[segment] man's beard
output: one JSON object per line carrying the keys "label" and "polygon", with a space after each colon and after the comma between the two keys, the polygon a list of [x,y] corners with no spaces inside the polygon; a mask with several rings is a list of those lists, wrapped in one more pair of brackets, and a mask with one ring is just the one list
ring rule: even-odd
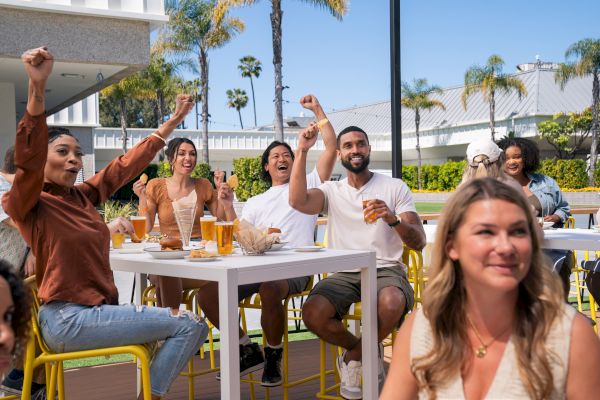
{"label": "man's beard", "polygon": [[341,162],[344,167],[351,172],[356,174],[360,173],[365,170],[368,166],[370,162],[370,156],[368,155],[364,157],[361,164],[357,166],[353,166],[351,162],[343,159],[342,158]]}

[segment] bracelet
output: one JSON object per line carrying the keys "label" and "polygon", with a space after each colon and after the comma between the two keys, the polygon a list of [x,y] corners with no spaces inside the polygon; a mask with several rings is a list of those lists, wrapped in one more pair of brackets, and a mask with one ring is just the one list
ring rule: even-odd
{"label": "bracelet", "polygon": [[401,222],[400,218],[396,217],[396,221],[392,222],[393,223],[388,223],[388,226],[393,228],[394,227],[400,224]]}
{"label": "bracelet", "polygon": [[319,120],[317,123],[318,128],[320,129],[328,123],[330,121],[326,118],[322,118],[324,119]]}
{"label": "bracelet", "polygon": [[162,136],[161,138],[161,136],[154,132],[149,136],[153,136],[158,138],[163,141],[163,142],[166,146],[167,142]]}

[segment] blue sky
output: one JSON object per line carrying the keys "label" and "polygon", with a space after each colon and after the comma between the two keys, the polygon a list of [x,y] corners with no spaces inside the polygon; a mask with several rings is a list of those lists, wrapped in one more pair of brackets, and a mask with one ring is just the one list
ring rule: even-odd
{"label": "blue sky", "polygon": [[[491,54],[498,54],[505,59],[505,72],[514,72],[516,64],[534,61],[537,54],[543,61],[564,61],[564,52],[570,44],[587,37],[600,38],[597,20],[600,10],[600,0],[534,0],[524,1],[508,0],[498,1],[476,0],[401,0],[401,58],[402,80],[425,77],[431,83],[445,87],[461,85],[465,70],[471,65],[484,63]],[[318,97],[327,111],[390,99],[389,32],[389,0],[354,0],[346,17],[340,22],[323,10],[303,1],[284,0],[283,5],[283,83],[290,87],[284,91],[284,117],[298,115],[304,110],[297,103],[302,94],[313,93]],[[238,8],[231,13],[246,22],[246,30],[227,45],[210,53],[210,76],[209,111],[212,117],[211,130],[239,129],[237,111],[227,108],[225,90],[242,87],[250,95],[250,80],[241,78],[237,66],[242,55],[253,55],[263,62],[263,71],[255,86],[258,125],[272,123],[274,87],[270,22],[270,1],[262,0],[252,7]],[[245,128],[253,126],[252,107],[250,102],[241,112]],[[194,117],[188,117],[188,127],[195,127]]]}

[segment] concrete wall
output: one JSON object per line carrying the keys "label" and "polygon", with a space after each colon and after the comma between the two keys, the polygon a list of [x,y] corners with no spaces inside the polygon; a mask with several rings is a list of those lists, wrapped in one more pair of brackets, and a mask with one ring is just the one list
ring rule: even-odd
{"label": "concrete wall", "polygon": [[16,131],[15,110],[15,91],[13,83],[0,82],[0,166],[4,159],[4,155],[7,149],[14,144]]}

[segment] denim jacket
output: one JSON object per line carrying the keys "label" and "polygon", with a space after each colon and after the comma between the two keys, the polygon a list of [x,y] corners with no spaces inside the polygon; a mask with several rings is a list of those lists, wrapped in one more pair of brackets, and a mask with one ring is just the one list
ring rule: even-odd
{"label": "denim jacket", "polygon": [[550,177],[542,174],[532,173],[534,174],[527,174],[530,179],[529,188],[532,193],[539,199],[543,212],[543,216],[554,214],[558,215],[560,218],[562,223],[564,223],[570,214],[570,209],[569,205],[563,196],[556,181]]}

